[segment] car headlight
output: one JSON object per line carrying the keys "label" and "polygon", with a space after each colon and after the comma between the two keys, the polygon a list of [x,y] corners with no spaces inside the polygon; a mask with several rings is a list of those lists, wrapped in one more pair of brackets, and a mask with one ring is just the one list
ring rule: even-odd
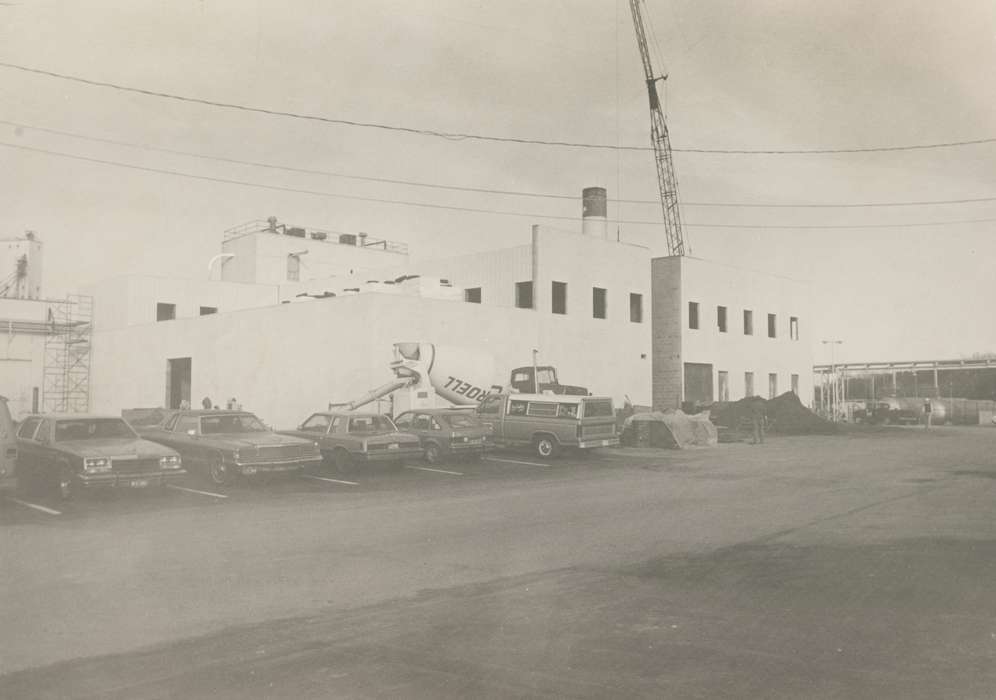
{"label": "car headlight", "polygon": [[104,458],[84,458],[83,466],[86,473],[103,473],[110,472],[112,467],[110,459]]}
{"label": "car headlight", "polygon": [[161,469],[179,469],[181,466],[181,458],[176,455],[171,455],[169,456],[164,456],[159,458],[159,464]]}

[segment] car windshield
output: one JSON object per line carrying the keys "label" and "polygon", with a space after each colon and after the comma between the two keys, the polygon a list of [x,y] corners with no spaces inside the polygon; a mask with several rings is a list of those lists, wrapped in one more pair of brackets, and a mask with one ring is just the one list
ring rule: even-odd
{"label": "car windshield", "polygon": [[385,416],[377,415],[371,416],[354,417],[350,418],[349,433],[364,433],[388,431],[392,431],[397,430],[390,419]]}
{"label": "car windshield", "polygon": [[452,428],[472,428],[477,427],[481,424],[474,416],[456,413],[445,416],[445,419]]}
{"label": "car windshield", "polygon": [[138,437],[123,419],[84,419],[62,420],[58,421],[55,426],[55,441],[60,442],[82,440],[90,440],[112,438],[133,438]]}
{"label": "car windshield", "polygon": [[246,413],[242,414],[226,414],[201,417],[201,434],[205,435],[212,434],[221,434],[267,432],[267,428],[252,414]]}

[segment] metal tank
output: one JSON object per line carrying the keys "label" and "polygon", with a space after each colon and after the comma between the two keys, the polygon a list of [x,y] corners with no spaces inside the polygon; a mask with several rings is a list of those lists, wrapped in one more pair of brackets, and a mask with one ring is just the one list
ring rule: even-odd
{"label": "metal tank", "polygon": [[608,239],[607,214],[607,193],[604,187],[589,187],[582,190],[582,235]]}

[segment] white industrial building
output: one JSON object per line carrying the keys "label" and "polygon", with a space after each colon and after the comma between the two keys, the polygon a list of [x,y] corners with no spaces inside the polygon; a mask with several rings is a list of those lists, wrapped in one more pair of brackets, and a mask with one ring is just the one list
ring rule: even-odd
{"label": "white industrial building", "polygon": [[[805,287],[786,286],[770,276],[744,273],[690,258],[653,259],[648,248],[609,239],[606,229],[604,189],[585,190],[585,212],[580,233],[534,225],[529,244],[453,258],[412,263],[405,245],[375,238],[279,224],[273,217],[226,231],[220,253],[208,263],[204,281],[142,276],[115,277],[96,285],[92,405],[95,410],[115,412],[128,407],[197,405],[205,395],[221,406],[232,396],[275,425],[290,425],[330,403],[349,401],[392,378],[389,368],[395,342],[424,342],[486,354],[494,359],[492,384],[506,383],[511,368],[530,364],[536,349],[539,363],[556,367],[562,381],[638,405],[677,406],[685,399],[708,400],[705,389],[686,379],[686,366],[712,364],[715,377],[711,398],[742,398],[744,371],[778,375],[778,391],[793,389],[791,376],[799,375],[798,389],[809,401],[812,365],[807,342],[779,338],[761,346],[733,336],[709,340],[704,328],[699,336],[681,331],[682,311],[685,300],[698,299],[701,323],[707,323],[706,308],[727,303],[730,315],[749,299],[763,334],[765,313],[777,313],[787,335],[791,318],[804,319],[806,300],[789,304],[785,294],[806,294]],[[757,358],[748,370],[748,345]],[[759,378],[754,393],[767,393]],[[677,383],[670,376],[679,367]]]}
{"label": "white industrial building", "polygon": [[653,403],[656,408],[677,407],[681,402],[700,403],[735,400],[748,396],[770,398],[792,390],[808,405],[813,395],[812,374],[812,344],[809,322],[810,287],[807,283],[685,256],[654,259],[652,268],[654,331]]}

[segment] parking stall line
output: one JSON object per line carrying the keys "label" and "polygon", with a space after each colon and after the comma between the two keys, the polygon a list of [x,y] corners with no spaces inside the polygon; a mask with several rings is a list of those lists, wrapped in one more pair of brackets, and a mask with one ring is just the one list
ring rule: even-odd
{"label": "parking stall line", "polygon": [[198,494],[221,499],[228,499],[227,495],[193,489],[170,484],[166,484],[167,488]]}
{"label": "parking stall line", "polygon": [[426,467],[412,466],[406,466],[407,469],[417,470],[452,475],[463,476],[464,473],[439,469],[430,468]]}
{"label": "parking stall line", "polygon": [[11,497],[8,497],[7,500],[44,513],[57,516],[62,514],[61,512],[50,508]]}
{"label": "parking stall line", "polygon": [[483,458],[487,461],[498,462],[522,465],[530,466],[543,467],[548,467],[551,465],[548,464],[531,462],[515,460],[504,459],[489,457]]}
{"label": "parking stall line", "polygon": [[361,485],[357,482],[347,481],[312,475],[303,474],[302,477],[317,480],[333,483],[355,486]]}

